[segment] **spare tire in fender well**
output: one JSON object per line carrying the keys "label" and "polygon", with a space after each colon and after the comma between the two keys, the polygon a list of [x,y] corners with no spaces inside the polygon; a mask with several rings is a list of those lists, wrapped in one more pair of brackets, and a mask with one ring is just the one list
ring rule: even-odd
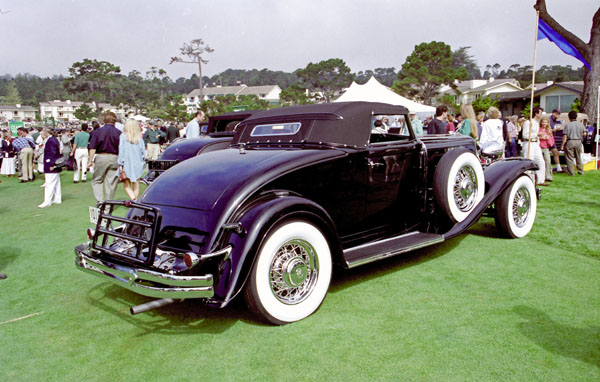
{"label": "spare tire in fender well", "polygon": [[437,204],[448,218],[454,223],[463,221],[469,214],[481,201],[485,192],[484,174],[480,161],[474,153],[464,148],[456,148],[445,153],[438,163],[434,175],[433,189],[435,199]]}

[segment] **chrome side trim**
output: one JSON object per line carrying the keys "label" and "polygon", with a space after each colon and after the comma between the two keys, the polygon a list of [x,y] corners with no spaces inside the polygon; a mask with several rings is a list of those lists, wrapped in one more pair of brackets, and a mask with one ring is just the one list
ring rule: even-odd
{"label": "chrome side trim", "polygon": [[[86,249],[80,245],[75,251],[76,252],[75,263],[78,269],[93,274],[139,294],[151,297],[184,299],[189,298],[210,298],[214,296],[213,281],[213,276],[209,274],[201,276],[180,276],[168,274],[114,264],[98,259],[93,258],[83,252]],[[144,284],[143,282],[152,282],[165,286],[152,286]]]}
{"label": "chrome side trim", "polygon": [[227,247],[218,251],[211,253],[199,255],[200,261],[202,261],[211,258],[221,256],[223,256],[223,260],[229,259],[228,258],[232,250],[232,246],[227,246]]}

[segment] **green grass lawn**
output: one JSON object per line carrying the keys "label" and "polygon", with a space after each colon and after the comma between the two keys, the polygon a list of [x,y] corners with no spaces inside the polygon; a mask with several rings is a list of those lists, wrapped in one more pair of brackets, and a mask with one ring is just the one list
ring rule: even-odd
{"label": "green grass lawn", "polygon": [[[262,380],[326,381],[600,381],[600,171],[570,178],[557,173],[551,186],[543,188],[536,224],[528,237],[514,241],[498,237],[492,218],[483,218],[465,234],[442,244],[347,271],[336,271],[329,293],[321,308],[307,319],[282,327],[268,326],[254,320],[240,300],[222,310],[211,310],[189,301],[130,317],[128,307],[151,300],[75,269],[73,248],[86,240],[85,229],[89,226],[87,206],[94,204],[90,183],[72,184],[72,172],[62,173],[63,204],[44,209],[37,208],[43,199],[42,179],[24,185],[3,176],[0,186],[0,270],[9,276],[0,282],[0,381],[198,381]],[[126,197],[120,185],[117,199]]]}

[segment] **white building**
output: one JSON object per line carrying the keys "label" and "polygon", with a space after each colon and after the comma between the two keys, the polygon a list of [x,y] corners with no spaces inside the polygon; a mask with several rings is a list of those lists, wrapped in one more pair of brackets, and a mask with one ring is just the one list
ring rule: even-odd
{"label": "white building", "polygon": [[547,113],[551,113],[553,110],[557,109],[563,112],[567,112],[571,110],[571,106],[575,101],[576,98],[581,99],[584,85],[582,81],[573,81],[571,82],[564,82],[556,83],[548,82],[547,86],[538,88],[536,86],[535,96],[540,98],[540,105]]}
{"label": "white building", "polygon": [[24,121],[35,120],[37,109],[31,106],[27,106],[19,104],[14,105],[0,105],[0,122],[13,121]]}
{"label": "white building", "polygon": [[[56,121],[69,122],[78,120],[74,115],[75,110],[85,103],[68,100],[64,101],[58,100],[54,100],[55,101],[40,102],[40,116],[42,120],[48,118],[53,117]],[[118,115],[122,115],[126,116],[130,114],[135,114],[135,110],[131,110],[127,105],[114,106],[107,103],[98,103],[98,106],[104,111],[111,111]],[[97,110],[96,104],[93,102],[86,104],[93,110]]]}
{"label": "white building", "polygon": [[456,82],[455,84],[460,94],[457,95],[453,89],[449,86],[443,86],[440,90],[441,95],[448,94],[454,96],[455,104],[464,104],[471,103],[481,97],[485,97],[494,94],[519,91],[523,90],[516,79],[497,79],[491,78],[488,80],[472,80]]}
{"label": "white building", "polygon": [[278,103],[281,89],[278,85],[254,86],[247,86],[242,84],[238,86],[211,87],[203,88],[203,96],[201,101],[200,96],[200,89],[195,89],[184,98],[184,104],[186,105],[188,113],[193,113],[197,111],[202,101],[211,100],[218,96],[233,95],[237,97],[245,95],[256,95],[259,99],[267,101],[271,103]]}

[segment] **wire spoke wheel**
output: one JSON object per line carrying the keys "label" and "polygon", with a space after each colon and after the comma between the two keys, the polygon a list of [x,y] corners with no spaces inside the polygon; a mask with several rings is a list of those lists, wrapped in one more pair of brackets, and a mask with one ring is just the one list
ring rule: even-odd
{"label": "wire spoke wheel", "polygon": [[472,167],[463,165],[457,173],[454,184],[454,200],[459,210],[464,211],[469,211],[474,205],[478,195],[477,175]]}
{"label": "wire spoke wheel", "polygon": [[271,290],[278,300],[287,304],[295,304],[304,300],[311,292],[318,278],[318,264],[314,248],[307,242],[303,240],[291,240],[280,247],[273,259],[271,266]]}
{"label": "wire spoke wheel", "polygon": [[331,252],[327,240],[318,227],[306,221],[293,221],[278,223],[272,228],[260,248],[245,291],[245,298],[249,308],[268,322],[279,325],[297,321],[308,316],[318,309],[325,297],[331,280],[332,266]]}
{"label": "wire spoke wheel", "polygon": [[497,227],[504,235],[510,238],[518,238],[523,237],[529,233],[533,226],[535,219],[537,207],[537,200],[533,181],[528,175],[522,175],[513,182],[498,198],[495,203],[496,216],[495,217]]}
{"label": "wire spoke wheel", "polygon": [[527,188],[526,187],[522,187],[516,192],[512,207],[512,212],[515,223],[518,227],[522,227],[526,224],[530,210],[531,196]]}

